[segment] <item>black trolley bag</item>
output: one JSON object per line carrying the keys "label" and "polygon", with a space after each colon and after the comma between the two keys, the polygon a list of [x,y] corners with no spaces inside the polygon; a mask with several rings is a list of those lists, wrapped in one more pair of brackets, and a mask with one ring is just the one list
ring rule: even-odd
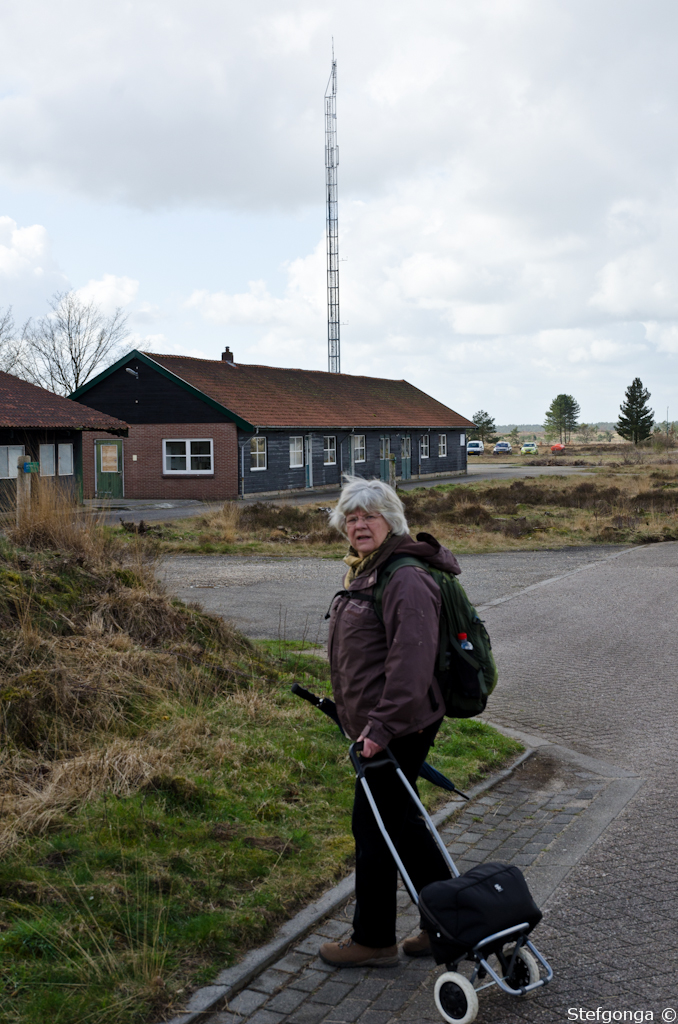
{"label": "black trolley bag", "polygon": [[[447,969],[436,981],[434,996],[440,1015],[451,1024],[471,1024],[478,1012],[478,991],[496,985],[509,995],[523,996],[549,983],[553,977],[553,969],[527,936],[543,917],[531,895],[523,874],[516,866],[497,862],[479,864],[461,875],[421,801],[388,748],[372,759],[361,759],[362,741],[350,746],[350,757],[380,830],[412,899],[419,908],[424,926],[430,937],[433,956],[437,964],[445,964]],[[394,770],[414,802],[452,873],[451,879],[430,883],[417,893],[393,842],[387,832],[366,778],[366,770]],[[470,978],[455,970],[465,959],[474,965]],[[497,959],[495,967],[488,961],[492,955]]]}

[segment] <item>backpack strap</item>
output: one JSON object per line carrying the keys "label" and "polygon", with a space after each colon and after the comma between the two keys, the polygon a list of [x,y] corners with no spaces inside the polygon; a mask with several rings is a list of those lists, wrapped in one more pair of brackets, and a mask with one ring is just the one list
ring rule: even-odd
{"label": "backpack strap", "polygon": [[374,608],[379,620],[383,625],[383,608],[382,606],[384,589],[395,572],[400,568],[409,565],[423,569],[430,574],[429,568],[425,562],[413,556],[400,556],[393,554],[378,571],[378,579],[373,591]]}
{"label": "backpack strap", "polygon": [[329,619],[333,603],[337,597],[342,596],[365,601],[372,602],[378,618],[383,625],[383,613],[382,602],[384,589],[393,575],[399,568],[409,565],[424,569],[429,575],[433,574],[425,562],[413,556],[398,556],[396,552],[378,570],[378,579],[370,594],[364,594],[359,591],[341,590],[334,595],[324,619]]}
{"label": "backpack strap", "polygon": [[[374,608],[379,620],[383,625],[383,593],[388,582],[397,570],[408,565],[423,569],[430,575],[434,574],[425,562],[413,556],[399,556],[395,553],[378,572],[378,580],[373,591]],[[439,706],[431,686],[427,694],[433,711],[437,711]],[[441,647],[439,642],[437,661],[440,663]]]}
{"label": "backpack strap", "polygon": [[437,663],[437,673],[445,670],[447,649],[452,645],[464,660],[476,664],[466,651],[462,650],[456,634],[450,628],[451,623],[455,621],[450,601],[457,597],[459,586],[455,577],[440,570],[434,569],[422,560],[412,556],[399,556],[393,555],[380,570],[378,581],[373,592],[375,612],[383,624],[383,610],[382,605],[384,589],[395,572],[403,566],[410,565],[424,569],[439,587],[441,594],[441,609],[439,623],[439,641]]}

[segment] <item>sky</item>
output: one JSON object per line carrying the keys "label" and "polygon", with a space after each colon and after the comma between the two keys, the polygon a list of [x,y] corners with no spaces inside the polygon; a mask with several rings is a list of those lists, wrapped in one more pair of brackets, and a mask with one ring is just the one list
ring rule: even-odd
{"label": "sky", "polygon": [[575,395],[584,421],[615,420],[625,389],[637,375],[651,392],[657,419],[678,414],[678,6],[668,0],[347,0],[248,0],[5,0],[0,11],[3,57],[0,73],[0,307],[12,306],[17,323],[45,314],[51,294],[73,288],[110,311],[120,305],[129,316],[129,346],[217,359],[228,344],[239,362],[322,369],[327,368],[323,100],[334,42],[338,65],[339,214],[342,371],[407,380],[468,417],[485,408],[500,423],[539,423],[556,393]]}

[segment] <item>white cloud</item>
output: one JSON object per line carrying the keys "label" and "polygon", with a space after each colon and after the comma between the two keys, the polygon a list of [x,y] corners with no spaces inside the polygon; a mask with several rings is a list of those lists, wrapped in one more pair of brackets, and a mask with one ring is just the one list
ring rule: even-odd
{"label": "white cloud", "polygon": [[101,308],[104,313],[110,314],[119,307],[124,308],[130,305],[136,297],[139,287],[139,281],[125,277],[121,277],[111,274],[104,274],[100,280],[91,280],[84,286],[76,290],[78,295],[84,302],[93,302]]}
{"label": "white cloud", "polygon": [[[282,288],[266,270],[248,271],[241,281],[206,285],[193,271],[194,235],[158,240],[150,255],[181,266],[185,287],[174,322],[163,301],[139,301],[141,272],[119,277],[96,269],[82,293],[129,310],[134,329],[168,347],[181,331],[194,351],[211,348],[201,339],[224,324],[242,359],[325,367],[325,264],[323,238],[322,95],[329,72],[329,40],[334,33],[339,64],[341,281],[343,367],[351,371],[406,377],[466,412],[482,406],[513,420],[518,395],[525,419],[538,418],[557,390],[577,393],[586,419],[602,418],[619,405],[619,392],[639,373],[652,389],[673,387],[678,317],[678,154],[676,37],[678,8],[667,0],[621,5],[617,1],[467,0],[347,0],[339,7],[324,0],[254,0],[248,5],[209,0],[140,0],[130,5],[8,0],[0,17],[4,44],[0,88],[0,174],[4,180],[147,209],[213,207],[238,211],[242,224],[219,243],[230,252],[276,207],[290,217],[313,208],[318,216],[318,246],[288,251],[308,254],[288,263]],[[6,229],[0,221],[0,282],[54,275],[45,228]]]}
{"label": "white cloud", "polygon": [[210,293],[206,290],[195,290],[186,303],[186,307],[197,311],[205,320],[218,324],[266,327],[267,333],[257,346],[257,350],[265,351],[267,346],[266,337],[272,344],[285,346],[296,338],[306,341],[324,334],[326,327],[325,253],[324,239],[308,257],[292,261],[286,266],[287,284],[283,298],[272,295],[264,281],[250,281],[247,292],[231,294],[222,291]]}
{"label": "white cloud", "polygon": [[56,290],[67,288],[68,284],[65,276],[59,269],[52,255],[48,233],[44,225],[36,224],[22,228],[9,216],[0,216],[0,307],[14,306],[20,320],[35,314],[36,308],[41,313],[48,297]]}
{"label": "white cloud", "polygon": [[488,186],[496,202],[521,214],[528,208],[552,224],[581,226],[600,214],[604,195],[617,204],[637,200],[637,188],[650,171],[654,188],[661,192],[663,171],[677,150],[672,101],[677,75],[672,43],[678,23],[678,10],[667,0],[620,7],[614,0],[561,4],[540,0],[374,0],[345,0],[340,8],[323,0],[259,0],[247,5],[208,0],[141,0],[120,6],[69,0],[60,2],[8,0],[2,8],[3,68],[0,79],[1,164],[15,178],[150,207],[173,203],[227,203],[254,209],[300,206],[322,200],[323,91],[328,77],[330,38],[334,33],[339,64],[339,108],[343,187],[373,195],[391,181],[452,161],[482,190]]}
{"label": "white cloud", "polygon": [[671,355],[678,355],[678,323],[665,323],[649,322],[645,324],[647,339],[650,345],[659,353]]}
{"label": "white cloud", "polygon": [[678,315],[678,283],[675,278],[675,273],[678,268],[678,252],[673,253],[650,248],[648,246],[625,252],[605,265],[597,276],[599,288],[589,301],[591,305],[617,317],[631,317],[642,320],[649,315],[662,315],[674,317]]}
{"label": "white cloud", "polygon": [[0,274],[7,277],[16,277],[30,273],[39,276],[45,273],[45,264],[51,263],[46,229],[41,225],[20,228],[14,220],[9,217],[0,217]]}

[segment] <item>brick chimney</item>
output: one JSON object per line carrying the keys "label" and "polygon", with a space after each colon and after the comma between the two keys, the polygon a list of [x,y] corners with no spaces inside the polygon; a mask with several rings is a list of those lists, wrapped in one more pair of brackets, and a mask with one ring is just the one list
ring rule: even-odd
{"label": "brick chimney", "polygon": [[233,364],[234,360],[233,353],[231,352],[229,347],[227,346],[221,356],[222,361],[225,361]]}

